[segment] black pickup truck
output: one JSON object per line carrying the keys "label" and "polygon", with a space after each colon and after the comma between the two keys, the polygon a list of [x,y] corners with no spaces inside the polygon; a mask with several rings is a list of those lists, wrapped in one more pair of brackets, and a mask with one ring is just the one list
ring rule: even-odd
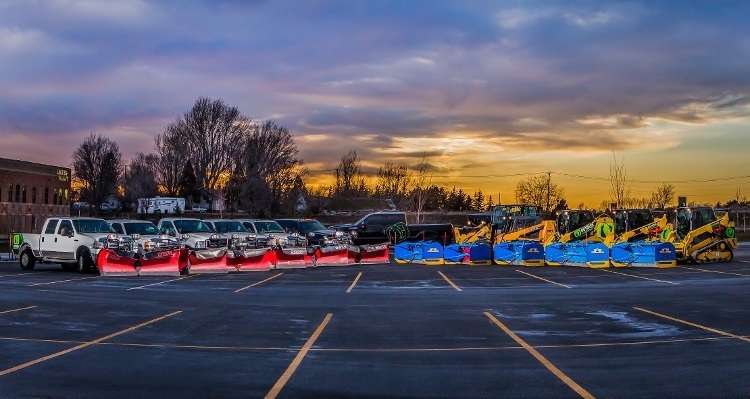
{"label": "black pickup truck", "polygon": [[406,217],[404,212],[377,212],[368,214],[356,222],[351,224],[343,224],[332,226],[333,229],[346,232],[352,237],[352,240],[355,245],[374,244],[379,244],[393,240],[393,232],[389,230],[395,225],[401,224],[405,229],[406,225]]}

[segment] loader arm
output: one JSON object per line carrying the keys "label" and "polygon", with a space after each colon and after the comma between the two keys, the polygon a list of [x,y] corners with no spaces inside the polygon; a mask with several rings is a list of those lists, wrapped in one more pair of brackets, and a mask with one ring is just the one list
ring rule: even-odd
{"label": "loader arm", "polygon": [[615,243],[628,242],[637,237],[645,236],[651,239],[655,234],[659,234],[666,230],[668,223],[666,215],[665,215],[660,218],[656,219],[652,222],[640,227],[623,233],[614,240]]}
{"label": "loader arm", "polygon": [[614,242],[614,223],[611,217],[607,216],[600,216],[591,222],[579,228],[564,234],[560,235],[556,241],[561,243],[565,243],[579,241],[602,242],[609,246]]}
{"label": "loader arm", "polygon": [[528,226],[512,232],[496,234],[494,242],[496,243],[513,241],[521,239],[529,239],[542,242],[543,243],[554,237],[555,227],[555,222],[547,220],[534,225]]}
{"label": "loader arm", "polygon": [[486,223],[482,223],[481,225],[474,228],[469,229],[465,228],[453,227],[454,231],[455,241],[458,243],[474,243],[478,241],[483,240],[489,241],[491,238],[491,226]]}

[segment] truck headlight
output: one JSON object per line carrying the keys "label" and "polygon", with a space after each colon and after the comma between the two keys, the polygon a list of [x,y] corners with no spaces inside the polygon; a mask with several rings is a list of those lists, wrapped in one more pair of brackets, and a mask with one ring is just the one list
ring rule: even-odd
{"label": "truck headlight", "polygon": [[97,241],[94,241],[91,248],[98,249],[102,248],[102,246],[101,242]]}
{"label": "truck headlight", "polygon": [[217,234],[212,234],[209,238],[212,240],[216,240],[220,239],[219,235]]}
{"label": "truck headlight", "polygon": [[232,234],[231,238],[234,240],[238,240],[240,238],[239,234]]}

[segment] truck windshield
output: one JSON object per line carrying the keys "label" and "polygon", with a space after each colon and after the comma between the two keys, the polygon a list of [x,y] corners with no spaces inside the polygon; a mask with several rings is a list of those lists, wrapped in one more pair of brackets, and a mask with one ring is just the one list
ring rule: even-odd
{"label": "truck windshield", "polygon": [[258,233],[283,233],[284,231],[282,227],[277,222],[271,221],[255,221],[254,224],[256,228]]}
{"label": "truck windshield", "polygon": [[159,232],[156,226],[152,223],[144,222],[139,223],[124,223],[125,230],[126,234],[154,235],[158,235]]}
{"label": "truck windshield", "polygon": [[214,222],[214,225],[218,233],[235,233],[239,232],[244,233],[249,231],[239,222],[231,221],[227,221],[223,222]]}
{"label": "truck windshield", "polygon": [[307,221],[299,221],[299,227],[300,233],[307,234],[314,231],[325,230],[325,228],[319,221],[315,220],[311,220]]}
{"label": "truck windshield", "polygon": [[184,219],[182,220],[174,220],[174,224],[179,233],[183,234],[188,233],[199,233],[203,232],[208,233],[212,232],[209,226],[203,222],[199,220]]}
{"label": "truck windshield", "polygon": [[77,219],[73,221],[74,227],[76,232],[81,233],[108,233],[113,232],[110,226],[105,220],[99,219]]}

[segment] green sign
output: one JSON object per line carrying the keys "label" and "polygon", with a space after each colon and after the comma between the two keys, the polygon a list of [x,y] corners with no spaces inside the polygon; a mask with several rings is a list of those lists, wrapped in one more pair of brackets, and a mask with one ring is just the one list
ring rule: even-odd
{"label": "green sign", "polygon": [[11,233],[10,235],[11,249],[15,251],[19,249],[23,242],[23,235],[20,233]]}

